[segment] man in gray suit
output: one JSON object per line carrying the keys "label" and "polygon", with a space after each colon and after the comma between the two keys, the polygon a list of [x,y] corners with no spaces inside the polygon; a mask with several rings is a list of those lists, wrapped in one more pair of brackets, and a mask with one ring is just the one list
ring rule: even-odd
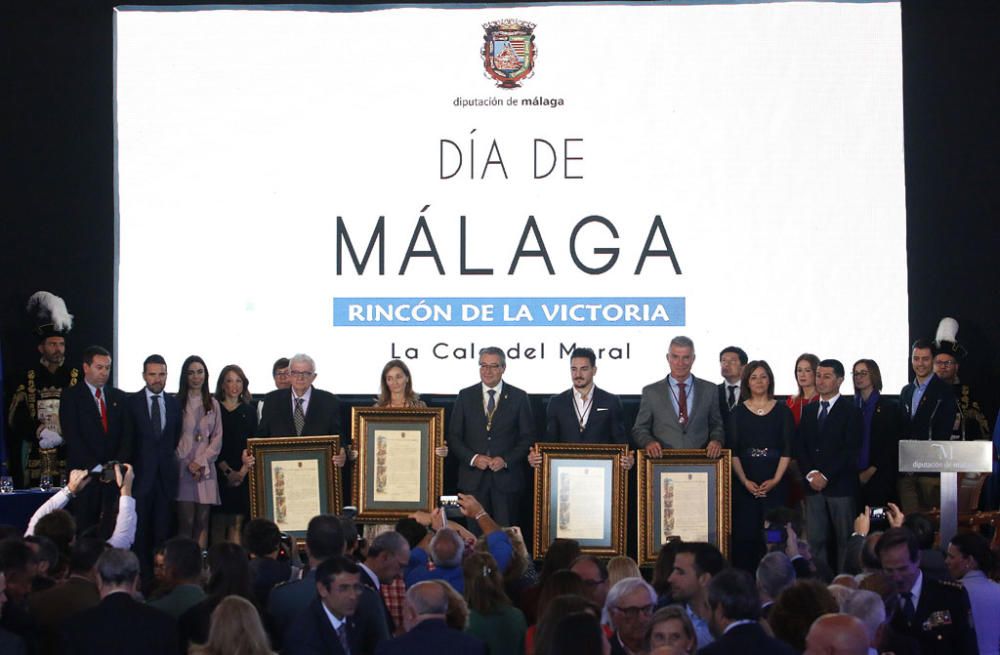
{"label": "man in gray suit", "polygon": [[663,448],[680,449],[706,449],[709,457],[720,457],[724,436],[724,429],[718,401],[716,384],[692,376],[690,371],[695,359],[694,344],[688,337],[678,336],[671,340],[667,355],[670,372],[666,379],[647,385],[643,390],[639,409],[632,433],[633,441],[651,457],[661,457]]}

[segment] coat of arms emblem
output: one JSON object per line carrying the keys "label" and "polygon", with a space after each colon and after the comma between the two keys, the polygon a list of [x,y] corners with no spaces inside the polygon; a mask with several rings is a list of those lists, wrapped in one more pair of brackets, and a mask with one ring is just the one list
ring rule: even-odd
{"label": "coat of arms emblem", "polygon": [[520,80],[531,75],[537,54],[533,32],[535,25],[527,22],[511,20],[489,22],[483,26],[485,30],[484,43],[481,53],[486,74],[496,81],[498,87],[510,89],[520,87]]}

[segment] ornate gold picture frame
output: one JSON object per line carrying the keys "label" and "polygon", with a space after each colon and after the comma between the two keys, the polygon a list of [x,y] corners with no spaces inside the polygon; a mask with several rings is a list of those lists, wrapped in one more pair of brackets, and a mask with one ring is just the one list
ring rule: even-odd
{"label": "ornate gold picture frame", "polygon": [[435,455],[435,449],[444,445],[444,408],[412,408],[398,409],[353,407],[351,418],[353,442],[358,450],[352,482],[352,495],[357,508],[356,521],[370,523],[394,522],[417,511],[432,511],[437,505],[442,489],[443,460]]}
{"label": "ornate gold picture frame", "polygon": [[679,538],[685,541],[706,541],[718,547],[729,558],[731,525],[731,451],[725,448],[717,459],[708,458],[703,450],[664,450],[661,458],[649,458],[641,449],[637,453],[637,497],[638,549],[637,560],[640,565],[655,563],[661,547],[668,539]]}
{"label": "ornate gold picture frame", "polygon": [[579,541],[582,553],[605,557],[626,554],[625,532],[627,505],[626,471],[622,468],[622,461],[629,452],[625,444],[589,444],[539,443],[535,445],[542,456],[542,464],[535,470],[534,493],[534,558],[542,558],[552,542],[558,538],[571,538]]}

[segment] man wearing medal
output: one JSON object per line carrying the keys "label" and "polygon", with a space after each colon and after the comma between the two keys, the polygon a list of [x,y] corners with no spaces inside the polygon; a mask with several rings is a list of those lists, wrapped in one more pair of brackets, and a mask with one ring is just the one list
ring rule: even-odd
{"label": "man wearing medal", "polygon": [[524,461],[534,441],[532,416],[528,396],[524,391],[504,382],[505,354],[501,348],[488,347],[479,350],[479,365],[480,383],[461,390],[456,399],[448,430],[448,448],[459,460],[458,488],[463,493],[473,495],[500,526],[518,525],[517,512],[519,497],[525,485]]}
{"label": "man wearing medal", "polygon": [[62,390],[78,384],[79,370],[65,366],[65,337],[72,327],[72,319],[62,298],[41,290],[30,297],[27,310],[34,314],[38,322],[34,332],[38,339],[39,362],[27,371],[14,394],[8,415],[12,436],[9,452],[11,474],[17,487],[39,487],[42,475],[46,475],[53,484],[59,485],[61,474],[66,471],[65,452],[59,418],[59,407]]}
{"label": "man wearing medal", "polygon": [[[573,387],[551,398],[546,409],[547,424],[546,431],[546,442],[602,444],[627,444],[622,405],[619,397],[595,386],[594,380],[597,370],[595,352],[589,348],[576,348],[571,352],[570,361]],[[533,467],[541,465],[542,457],[534,448],[528,455],[529,464]],[[623,466],[630,468],[632,457],[623,458]]]}

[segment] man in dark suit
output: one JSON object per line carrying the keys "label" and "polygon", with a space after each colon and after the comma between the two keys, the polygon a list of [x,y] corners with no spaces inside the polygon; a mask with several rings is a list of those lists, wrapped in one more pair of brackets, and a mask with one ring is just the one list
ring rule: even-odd
{"label": "man in dark suit", "polygon": [[[272,589],[268,598],[267,611],[271,634],[277,648],[296,631],[295,623],[299,617],[307,613],[311,602],[316,599],[317,591],[318,569],[323,562],[334,557],[343,558],[346,544],[340,519],[331,515],[319,515],[311,519],[307,527],[306,542],[309,570],[300,580],[279,585]],[[365,588],[360,591],[357,608],[352,617],[353,627],[360,645],[360,653],[371,655],[379,643],[389,637],[383,606],[378,594],[371,589]],[[357,651],[352,655],[360,655]]]}
{"label": "man in dark suit", "polygon": [[363,563],[359,563],[362,584],[380,594],[379,598],[383,600],[383,606],[390,636],[396,634],[397,628],[389,610],[381,595],[381,585],[390,584],[399,577],[406,568],[409,562],[411,552],[408,542],[400,533],[393,531],[386,531],[376,536],[370,543]]}
{"label": "man in dark suit", "polygon": [[[83,360],[84,383],[64,389],[60,403],[60,422],[67,447],[67,466],[69,470],[79,469],[90,470],[99,465],[114,461],[131,463],[132,445],[132,425],[127,411],[125,394],[108,383],[112,363],[110,352],[99,346],[91,346],[84,351]],[[103,539],[110,537],[114,525],[119,495],[117,487],[111,483],[89,484],[71,504],[71,512],[76,519],[78,534],[98,524],[98,536]]]}
{"label": "man in dark suit", "polygon": [[418,583],[407,590],[404,608],[404,622],[408,631],[399,637],[382,643],[376,651],[376,655],[437,655],[441,653],[452,655],[486,655],[486,646],[482,641],[463,632],[448,627],[445,619],[448,607],[448,597],[442,586],[430,581]]}
{"label": "man in dark suit", "polygon": [[959,582],[933,580],[925,576],[920,569],[920,545],[915,535],[906,528],[891,528],[884,533],[876,546],[876,552],[881,562],[883,572],[889,579],[898,595],[897,606],[889,625],[895,632],[917,639],[922,655],[976,655],[978,651],[977,639],[970,617],[970,603],[966,592]]}
{"label": "man in dark suit", "polygon": [[500,525],[519,524],[517,513],[519,497],[525,486],[524,462],[534,441],[532,416],[527,393],[504,382],[502,378],[505,371],[505,353],[498,347],[486,347],[479,351],[479,370],[481,383],[461,390],[454,404],[448,434],[448,447],[459,460],[458,488],[461,492],[475,496]]}
{"label": "man in dark suit", "polygon": [[362,648],[358,630],[352,619],[358,607],[359,599],[363,589],[360,579],[361,573],[357,565],[342,556],[334,556],[323,561],[315,571],[315,596],[307,608],[294,622],[290,631],[285,637],[282,653],[286,655],[362,655]]}
{"label": "man in dark suit", "polygon": [[651,457],[661,457],[663,448],[682,449],[706,449],[708,457],[720,457],[724,438],[724,429],[717,399],[717,391],[713,383],[691,376],[691,368],[695,360],[694,344],[688,337],[678,336],[671,340],[667,355],[670,372],[667,378],[644,387],[637,416],[632,432],[633,441]]}
{"label": "man in dark suit", "polygon": [[155,354],[146,358],[143,365],[144,389],[130,396],[127,403],[133,428],[135,481],[134,494],[136,501],[137,523],[135,551],[139,558],[143,582],[148,581],[152,573],[153,548],[162,544],[173,534],[172,523],[178,486],[179,467],[175,452],[181,429],[180,407],[176,398],[164,392],[167,376],[167,364],[162,356]]}
{"label": "man in dark suit", "polygon": [[257,432],[258,437],[287,436],[318,436],[339,435],[342,448],[334,458],[335,465],[342,467],[346,460],[347,435],[341,433],[339,401],[334,394],[315,388],[313,383],[317,375],[314,360],[307,355],[300,353],[291,358],[289,366],[290,387],[271,392],[265,397]]}
{"label": "man in dark suit", "polygon": [[137,601],[133,597],[138,588],[139,564],[135,553],[120,549],[109,549],[101,555],[97,563],[97,575],[101,601],[97,606],[78,613],[63,623],[63,643],[61,652],[71,655],[78,653],[99,653],[106,655],[141,653],[175,655],[179,650],[176,624],[172,618],[160,611]]}
{"label": "man in dark suit", "polygon": [[720,412],[724,425],[727,431],[730,414],[740,401],[741,389],[741,379],[744,367],[748,364],[748,356],[742,348],[735,346],[728,346],[720,352],[720,372],[724,381],[718,385],[718,397]]}
{"label": "man in dark suit", "polygon": [[[844,366],[839,360],[829,359],[820,362],[816,374],[816,386],[821,400],[809,404],[803,409],[799,429],[799,466],[805,478],[808,540],[813,559],[828,562],[834,571],[842,571],[848,539],[851,533],[855,515],[854,504],[858,486],[857,459],[861,441],[862,419],[860,411],[849,398],[842,397],[839,391],[845,376]],[[829,560],[829,537],[828,522],[833,524],[836,561]]]}
{"label": "man in dark suit", "polygon": [[760,615],[760,603],[751,575],[744,570],[728,568],[713,576],[708,588],[708,603],[711,609],[710,628],[715,638],[713,642],[699,649],[700,654],[710,655],[793,655],[796,651],[787,644],[767,635],[758,622]]}
{"label": "man in dark suit", "polygon": [[[899,401],[902,410],[903,432],[902,438],[916,440],[950,440],[958,409],[954,394],[951,388],[933,373],[933,363],[935,352],[934,343],[921,339],[914,342],[911,347],[911,365],[915,378],[901,390]],[[919,511],[924,512],[940,505],[940,478],[938,474],[901,474],[897,483],[902,509],[907,514]]]}
{"label": "man in dark suit", "polygon": [[43,655],[56,654],[60,652],[60,639],[59,628],[66,619],[84,610],[97,606],[101,599],[97,584],[96,563],[108,546],[97,538],[84,537],[75,540],[70,557],[69,576],[66,580],[52,588],[29,596],[28,601],[29,614],[33,617],[39,639],[39,652]]}

